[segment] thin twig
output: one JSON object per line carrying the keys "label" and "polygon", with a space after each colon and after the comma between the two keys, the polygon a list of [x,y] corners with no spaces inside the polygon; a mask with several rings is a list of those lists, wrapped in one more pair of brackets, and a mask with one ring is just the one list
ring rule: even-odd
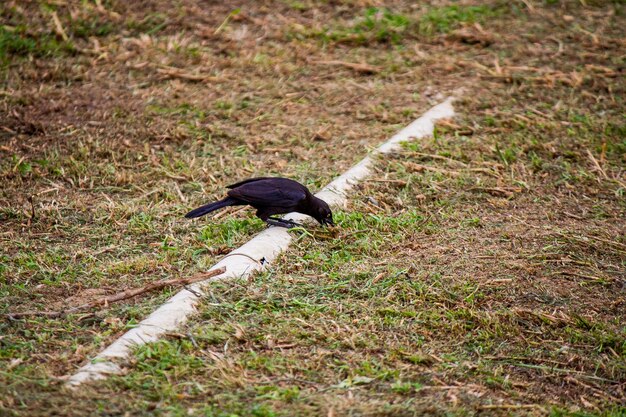
{"label": "thin twig", "polygon": [[594,281],[610,281],[614,280],[612,278],[608,278],[589,275],[581,274],[573,272],[567,271],[558,271],[551,274],[551,276],[561,275],[577,277],[587,279]]}
{"label": "thin twig", "polygon": [[557,232],[557,235],[567,239],[571,239],[575,241],[593,245],[593,242],[590,242],[590,240],[598,242],[602,242],[615,247],[618,252],[622,253],[626,253],[626,245],[622,243],[615,241],[610,240],[595,236],[577,236],[573,234],[568,234],[561,232]]}
{"label": "thin twig", "polygon": [[53,318],[59,317],[74,313],[85,311],[96,307],[105,306],[109,304],[138,296],[147,292],[159,290],[171,286],[182,286],[201,281],[224,273],[227,269],[223,266],[222,268],[195,275],[188,278],[166,280],[155,282],[139,288],[130,289],[108,296],[102,297],[94,301],[74,307],[58,311],[30,311],[15,313],[9,313],[4,316],[10,319],[16,319],[33,316],[43,316]]}
{"label": "thin twig", "polygon": [[403,180],[393,179],[367,179],[364,181],[368,182],[372,182],[389,183],[397,184],[400,186],[406,186],[407,184],[407,182]]}
{"label": "thin twig", "polygon": [[625,249],[626,251],[626,245],[618,242],[602,238],[594,236],[588,236],[590,239],[606,243],[610,245],[613,245],[619,248]]}
{"label": "thin twig", "polygon": [[52,11],[51,14],[55,28],[55,32],[66,42],[69,40],[68,36],[65,31],[56,12],[57,11]]}
{"label": "thin twig", "polygon": [[372,66],[367,64],[359,63],[354,63],[336,60],[329,60],[327,61],[310,61],[311,63],[321,65],[342,66],[356,71],[357,72],[367,74],[373,74],[378,73],[382,70],[378,67]]}
{"label": "thin twig", "polygon": [[518,193],[522,191],[522,189],[517,187],[471,187],[468,191],[483,191],[496,196],[500,195],[504,195],[506,197],[513,197],[515,193]]}
{"label": "thin twig", "polygon": [[457,164],[466,168],[467,164],[458,160],[440,155],[432,154],[417,152],[411,152],[411,154],[422,157],[426,158],[433,159],[441,160]]}
{"label": "thin twig", "polygon": [[179,196],[179,197],[183,203],[187,203],[187,199],[182,192],[177,182],[173,182],[175,190]]}
{"label": "thin twig", "polygon": [[409,162],[407,163],[407,167],[414,172],[430,171],[433,172],[450,175],[450,176],[457,177],[461,175],[458,171],[452,171],[440,168]]}
{"label": "thin twig", "polygon": [[518,362],[509,362],[510,365],[515,366],[521,367],[552,372],[561,373],[571,374],[579,376],[580,378],[594,380],[616,384],[618,381],[613,380],[593,375],[589,375],[584,373],[580,371],[560,368],[546,366],[536,365]]}
{"label": "thin twig", "polygon": [[486,410],[490,409],[514,409],[537,408],[543,408],[539,405],[533,404],[493,404],[489,405],[482,405],[477,408]]}
{"label": "thin twig", "polygon": [[190,81],[202,82],[213,81],[222,81],[219,77],[212,76],[204,74],[193,74],[185,72],[180,69],[173,67],[164,67],[160,68],[157,68],[157,72],[169,78],[177,78]]}

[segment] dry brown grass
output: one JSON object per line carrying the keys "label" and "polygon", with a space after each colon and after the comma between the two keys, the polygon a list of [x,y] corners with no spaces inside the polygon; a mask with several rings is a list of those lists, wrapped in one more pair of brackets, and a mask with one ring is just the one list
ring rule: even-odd
{"label": "dry brown grass", "polygon": [[322,3],[302,1],[202,4],[195,2],[9,2],[0,5],[0,77],[0,307],[4,313],[40,309],[56,309],[158,280],[194,275],[264,226],[241,212],[225,214],[202,227],[179,219],[189,207],[220,194],[227,183],[253,175],[282,174],[317,188],[364,156],[373,147],[444,96],[462,88],[457,119],[439,124],[435,138],[411,146],[378,166],[376,176],[359,188],[349,208],[339,213],[340,237],[303,236],[272,270],[242,284],[216,285],[200,315],[181,333],[139,350],[127,375],[72,396],[61,389],[62,380],[170,295],[171,290],[127,304],[60,319],[35,318],[0,323],[0,413],[28,415],[142,414],[185,415],[464,415],[623,414],[626,378],[624,332],[626,145],[624,141],[623,5],[611,2],[494,2],[484,5],[385,3],[391,12],[370,12],[379,2],[358,1]]}

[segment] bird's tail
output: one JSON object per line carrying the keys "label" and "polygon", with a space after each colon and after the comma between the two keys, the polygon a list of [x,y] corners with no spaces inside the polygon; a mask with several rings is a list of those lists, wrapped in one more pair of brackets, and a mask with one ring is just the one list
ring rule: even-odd
{"label": "bird's tail", "polygon": [[227,197],[223,199],[197,208],[189,212],[184,216],[187,218],[196,218],[207,214],[211,212],[227,206],[237,205],[238,202],[235,198]]}

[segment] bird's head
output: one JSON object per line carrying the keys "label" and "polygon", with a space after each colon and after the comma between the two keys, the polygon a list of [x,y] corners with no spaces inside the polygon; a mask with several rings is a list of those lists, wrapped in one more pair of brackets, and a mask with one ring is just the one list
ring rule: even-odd
{"label": "bird's head", "polygon": [[328,204],[324,201],[316,197],[316,206],[314,209],[313,217],[322,225],[334,226],[332,212]]}

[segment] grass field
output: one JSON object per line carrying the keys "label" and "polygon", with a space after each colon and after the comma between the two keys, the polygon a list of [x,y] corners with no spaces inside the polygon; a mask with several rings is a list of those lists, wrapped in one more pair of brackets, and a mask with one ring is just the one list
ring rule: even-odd
{"label": "grass field", "polygon": [[[479,415],[626,416],[626,219],[625,4],[621,1],[449,1],[425,2],[357,0],[318,2],[303,0],[230,2],[30,0],[0,3],[0,416],[158,415],[169,416],[475,416]],[[457,118],[439,123],[432,138],[406,145],[400,153],[377,161],[374,175],[356,189],[347,208],[336,212],[337,233],[296,234],[295,244],[264,272],[245,281],[210,284],[198,313],[186,327],[159,342],[138,348],[123,374],[70,393],[62,386],[66,378],[179,289],[173,288],[69,316],[12,318],[11,313],[62,309],[159,280],[188,277],[203,271],[265,227],[249,210],[230,209],[195,223],[182,218],[188,209],[222,195],[225,185],[250,176],[277,175],[292,177],[317,190],[365,156],[373,148],[451,93],[457,95]]]}

